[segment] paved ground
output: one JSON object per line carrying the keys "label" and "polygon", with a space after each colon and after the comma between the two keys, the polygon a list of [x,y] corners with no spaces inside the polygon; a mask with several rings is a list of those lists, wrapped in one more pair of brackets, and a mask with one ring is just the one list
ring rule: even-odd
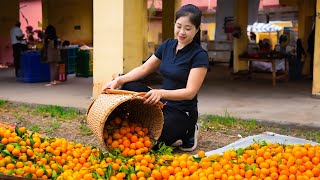
{"label": "paved ground", "polygon": [[[311,98],[311,80],[280,82],[274,88],[270,80],[264,80],[260,79],[252,80],[231,80],[225,67],[221,66],[214,66],[209,74],[199,94],[199,112],[202,114],[208,113],[215,114],[221,114],[228,113],[234,116],[246,119],[254,119],[265,122],[272,123],[289,124],[312,127],[320,129],[320,99],[315,99]],[[0,69],[0,98],[12,101],[43,104],[49,104],[86,109],[91,102],[92,88],[92,78],[81,78],[68,75],[68,81],[59,85],[48,87],[44,86],[46,83],[23,83],[15,81],[14,74],[12,69]]]}

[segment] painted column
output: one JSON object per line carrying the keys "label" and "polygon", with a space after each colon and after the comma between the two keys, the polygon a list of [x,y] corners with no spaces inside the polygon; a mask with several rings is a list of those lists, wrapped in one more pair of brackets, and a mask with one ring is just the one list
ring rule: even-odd
{"label": "painted column", "polygon": [[109,1],[93,0],[93,28],[94,52],[93,56],[94,60],[93,69],[93,98],[100,94],[99,93],[101,89],[104,84],[112,79],[112,75],[117,74],[123,73],[123,54],[124,50],[123,46],[124,36],[124,1],[126,0]]}
{"label": "painted column", "polygon": [[105,83],[111,81],[113,75],[125,73],[142,64],[147,46],[146,47],[147,33],[147,0],[131,0],[129,1],[125,0],[109,1],[93,0],[93,10],[94,48],[93,85],[93,97],[96,97]]}
{"label": "painted column", "polygon": [[[299,11],[299,20],[298,37],[302,40],[303,46],[307,54],[308,42],[308,38],[312,30],[313,20],[314,12],[315,10],[316,0],[301,0],[303,1],[299,1],[298,5]],[[305,60],[304,67],[303,65],[303,70],[302,74],[304,74],[304,75],[312,73],[311,71],[310,73],[310,56],[309,53],[307,57]]]}
{"label": "painted column", "polygon": [[[312,90],[312,94],[315,96],[320,97],[320,49],[320,17],[318,14],[316,18],[315,40],[315,44],[314,59],[313,84]],[[320,13],[320,0],[317,0],[316,11],[317,14]]]}
{"label": "painted column", "polygon": [[124,34],[124,42],[123,46],[124,50],[124,57],[123,61],[124,66],[123,68],[123,72],[126,73],[137,67],[141,65],[143,60],[147,58],[145,54],[148,46],[147,41],[147,4],[147,0],[131,0],[129,1],[124,1],[124,24],[123,28]]}
{"label": "painted column", "polygon": [[174,29],[175,15],[175,11],[180,8],[181,4],[181,0],[163,0],[162,3],[162,14],[163,12],[162,21],[162,40],[164,41],[169,38],[174,38]]}
{"label": "painted column", "polygon": [[239,1],[235,1],[235,23],[241,27],[241,35],[239,39],[235,38],[234,38],[233,42],[234,58],[234,72],[237,72],[241,70],[245,70],[248,69],[248,62],[243,61],[239,61],[239,60],[238,56],[244,52],[247,51],[248,42],[247,33],[248,13],[248,0],[243,0]]}

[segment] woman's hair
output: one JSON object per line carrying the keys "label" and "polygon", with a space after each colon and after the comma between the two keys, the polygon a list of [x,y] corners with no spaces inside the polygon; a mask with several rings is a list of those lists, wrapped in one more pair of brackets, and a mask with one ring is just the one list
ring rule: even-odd
{"label": "woman's hair", "polygon": [[53,40],[54,42],[54,47],[57,48],[58,44],[57,38],[56,31],[55,27],[51,25],[48,25],[46,29],[45,30],[45,45],[47,48],[49,40]]}
{"label": "woman's hair", "polygon": [[197,28],[195,29],[199,29],[194,38],[192,39],[199,44],[200,44],[200,28],[202,13],[200,9],[196,6],[191,4],[188,4],[183,6],[176,12],[176,17],[175,21],[181,17],[189,16],[188,17],[190,18],[190,22]]}

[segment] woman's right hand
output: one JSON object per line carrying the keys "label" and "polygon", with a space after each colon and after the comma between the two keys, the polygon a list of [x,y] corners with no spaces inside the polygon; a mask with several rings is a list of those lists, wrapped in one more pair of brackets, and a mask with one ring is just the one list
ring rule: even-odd
{"label": "woman's right hand", "polygon": [[120,81],[120,77],[118,77],[113,80],[105,84],[104,85],[102,88],[101,92],[102,92],[107,89],[115,89],[119,88],[122,84]]}

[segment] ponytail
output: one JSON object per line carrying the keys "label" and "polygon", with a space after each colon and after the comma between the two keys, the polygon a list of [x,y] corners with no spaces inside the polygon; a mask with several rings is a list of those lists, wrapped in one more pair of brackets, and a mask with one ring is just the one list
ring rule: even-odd
{"label": "ponytail", "polygon": [[200,44],[200,30],[201,32],[200,27],[198,31],[196,34],[193,39],[193,41],[197,43],[199,46]]}

